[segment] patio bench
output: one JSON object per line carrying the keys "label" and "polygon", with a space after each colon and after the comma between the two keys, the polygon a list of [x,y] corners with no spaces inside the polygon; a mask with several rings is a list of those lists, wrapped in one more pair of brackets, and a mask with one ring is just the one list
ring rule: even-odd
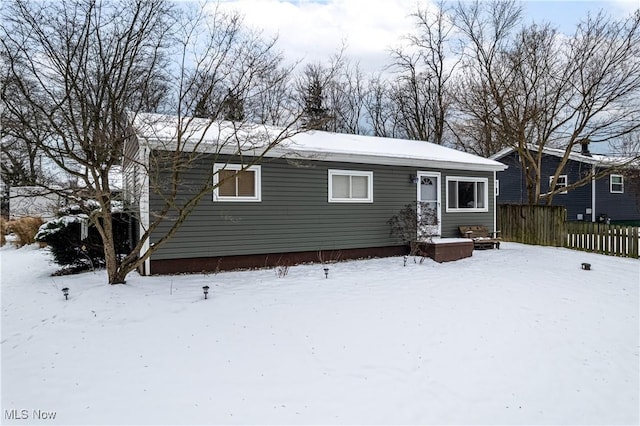
{"label": "patio bench", "polygon": [[500,238],[498,235],[500,231],[493,232],[489,232],[487,227],[483,225],[469,225],[467,226],[459,226],[459,231],[462,236],[473,240],[474,249],[491,249],[493,248],[500,249]]}

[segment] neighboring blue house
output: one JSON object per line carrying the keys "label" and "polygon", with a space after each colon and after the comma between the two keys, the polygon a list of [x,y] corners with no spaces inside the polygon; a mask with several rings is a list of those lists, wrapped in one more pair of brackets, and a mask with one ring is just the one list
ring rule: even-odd
{"label": "neighboring blue house", "polygon": [[[640,200],[637,194],[628,187],[625,177],[622,173],[614,171],[596,180],[592,180],[585,185],[554,196],[551,204],[566,207],[568,221],[605,221],[635,224],[640,225]],[[513,148],[507,148],[490,157],[507,165],[508,169],[497,172],[496,192],[498,204],[528,204],[526,180],[518,154]],[[571,153],[569,159],[560,176],[557,185],[567,186],[585,177],[600,174],[609,166],[621,162],[620,158],[591,154],[586,145],[581,152]],[[543,148],[541,193],[549,191],[551,180],[564,154],[564,150]]]}

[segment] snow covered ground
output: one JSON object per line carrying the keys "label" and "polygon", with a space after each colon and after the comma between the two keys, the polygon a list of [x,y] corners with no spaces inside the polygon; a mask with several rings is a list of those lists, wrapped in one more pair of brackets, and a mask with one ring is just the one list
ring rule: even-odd
{"label": "snow covered ground", "polygon": [[[473,257],[441,265],[428,260],[403,266],[402,257],[331,264],[327,280],[320,265],[293,266],[283,279],[273,270],[180,276],[142,277],[132,273],[126,285],[109,287],[102,272],[54,278],[46,250],[1,248],[2,308],[2,423],[7,424],[547,424],[639,424],[639,261],[558,249],[503,243],[501,250],[475,251]],[[209,300],[203,300],[202,285],[210,285]],[[62,287],[71,288],[68,302],[61,293]],[[581,262],[591,262],[592,271],[581,270]]]}

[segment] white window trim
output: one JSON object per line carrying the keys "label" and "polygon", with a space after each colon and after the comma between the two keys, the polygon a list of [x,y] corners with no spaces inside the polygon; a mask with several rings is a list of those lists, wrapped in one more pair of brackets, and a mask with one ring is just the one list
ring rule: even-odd
{"label": "white window trim", "polygon": [[[610,177],[610,193],[624,193],[624,176],[619,174],[611,174]],[[620,190],[614,190],[613,187],[614,184],[612,178],[615,177],[619,177],[620,179],[620,183],[615,183],[615,185],[620,185],[622,189]]]}
{"label": "white window trim", "polygon": [[[213,183],[215,187],[213,191],[213,202],[261,202],[261,166],[257,165],[247,167],[240,164],[214,163],[214,170]],[[221,170],[233,170],[237,171],[244,170],[254,172],[254,179],[255,195],[250,197],[244,196],[220,196],[218,192],[219,174],[217,172]]]}
{"label": "white window trim", "polygon": [[495,179],[495,197],[500,196],[500,183],[499,179]]}
{"label": "white window trim", "polygon": [[[447,176],[445,180],[446,196],[445,204],[446,208],[446,212],[489,212],[488,201],[488,193],[489,191],[488,178],[469,177],[459,176]],[[449,181],[466,182],[479,182],[485,184],[484,199],[484,208],[454,208],[449,206]],[[477,185],[476,187],[476,193],[477,191]],[[476,195],[477,198],[477,192]]]}
{"label": "white window trim", "polygon": [[[373,171],[342,170],[336,169],[328,169],[328,202],[333,203],[373,203]],[[345,176],[363,176],[367,177],[368,197],[366,198],[341,198],[333,197],[332,188],[332,180],[334,175]]]}
{"label": "white window trim", "polygon": [[[559,175],[558,177],[558,181],[555,186],[567,187],[568,185],[568,176],[566,175]],[[551,187],[551,185],[553,180],[553,176],[549,176],[549,192],[552,192],[554,188]],[[562,191],[558,193],[560,194],[566,194],[569,192],[565,190],[566,191]],[[564,179],[564,183],[559,182],[562,179]]]}

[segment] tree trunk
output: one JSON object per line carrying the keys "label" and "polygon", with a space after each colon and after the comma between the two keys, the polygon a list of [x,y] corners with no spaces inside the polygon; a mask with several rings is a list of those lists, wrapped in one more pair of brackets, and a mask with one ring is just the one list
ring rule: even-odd
{"label": "tree trunk", "polygon": [[123,270],[116,265],[115,264],[113,269],[107,264],[108,277],[108,281],[110,285],[122,284],[126,284],[126,276],[128,273]]}
{"label": "tree trunk", "polygon": [[124,284],[125,282],[126,272],[124,275],[118,261],[115,245],[115,239],[113,229],[113,217],[110,211],[101,218],[102,231],[101,234],[105,259],[106,268],[108,276],[108,280],[109,284]]}
{"label": "tree trunk", "polygon": [[108,280],[109,284],[124,284],[126,275],[121,272],[123,272],[118,263],[117,254],[116,254],[113,240],[110,238],[111,241],[104,241],[104,250],[106,267],[108,276]]}

